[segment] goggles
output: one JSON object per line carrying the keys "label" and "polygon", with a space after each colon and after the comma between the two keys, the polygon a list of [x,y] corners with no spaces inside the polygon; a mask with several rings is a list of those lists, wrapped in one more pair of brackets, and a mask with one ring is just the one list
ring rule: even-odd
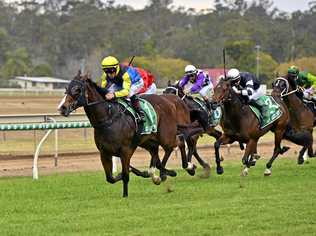
{"label": "goggles", "polygon": [[110,67],[112,68],[103,68],[103,71],[107,74],[111,74],[116,73],[116,68],[114,67]]}

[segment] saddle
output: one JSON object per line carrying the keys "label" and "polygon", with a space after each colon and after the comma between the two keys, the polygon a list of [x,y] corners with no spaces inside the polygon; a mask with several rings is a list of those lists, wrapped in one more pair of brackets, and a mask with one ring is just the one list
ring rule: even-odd
{"label": "saddle", "polygon": [[[141,135],[145,134],[156,133],[157,131],[158,122],[157,119],[157,115],[153,107],[147,100],[140,98],[139,99],[140,105],[145,114],[145,119],[144,123],[140,126],[138,127],[141,129],[140,132]],[[121,99],[117,99],[117,102],[127,111],[131,114],[135,121],[136,125],[139,123],[137,121],[139,118],[137,113],[134,109],[129,100],[119,98]]]}
{"label": "saddle", "polygon": [[198,97],[188,97],[191,99],[199,106],[201,110],[206,112],[207,113],[208,121],[208,126],[212,126],[212,127],[216,126],[220,123],[221,115],[222,117],[222,112],[221,107],[218,106],[215,110],[210,111],[207,107],[204,100]]}

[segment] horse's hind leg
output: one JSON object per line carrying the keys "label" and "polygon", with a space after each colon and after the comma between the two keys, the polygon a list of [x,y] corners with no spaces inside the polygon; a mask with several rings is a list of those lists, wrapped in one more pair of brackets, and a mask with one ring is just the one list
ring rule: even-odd
{"label": "horse's hind leg", "polygon": [[150,176],[148,172],[149,171],[141,171],[130,165],[130,171],[136,175],[137,176],[139,176],[145,178],[149,178]]}
{"label": "horse's hind leg", "polygon": [[[185,144],[183,136],[177,136],[177,140],[179,149],[181,154],[182,166],[182,168],[186,170],[192,177],[193,175],[194,177],[195,173],[196,166],[190,162],[188,162],[188,161],[185,149]],[[190,148],[193,150],[191,145],[187,147]]]}
{"label": "horse's hind leg", "polygon": [[148,172],[151,177],[152,177],[152,181],[157,185],[159,185],[161,182],[161,178],[155,174],[157,165],[159,169],[159,167],[161,167],[161,163],[159,157],[159,145],[155,144],[148,147],[146,147],[146,151],[147,150],[150,152],[151,156],[150,168]]}
{"label": "horse's hind leg", "polygon": [[169,170],[165,168],[168,160],[173,150],[173,148],[171,147],[163,147],[165,153],[163,159],[161,163],[160,168],[159,168],[158,164],[157,166],[160,170],[160,176],[162,181],[165,181],[167,179],[167,175],[174,177],[176,176],[176,172],[172,170]]}

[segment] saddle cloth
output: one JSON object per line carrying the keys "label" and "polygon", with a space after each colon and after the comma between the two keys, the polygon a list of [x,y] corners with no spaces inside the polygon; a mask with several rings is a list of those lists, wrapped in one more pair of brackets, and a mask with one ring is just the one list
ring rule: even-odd
{"label": "saddle cloth", "polygon": [[[147,101],[144,99],[139,98],[141,109],[144,111],[145,115],[145,120],[142,125],[138,127],[141,128],[140,133],[141,135],[145,134],[156,133],[157,131],[157,126],[158,124],[157,119],[157,115],[155,111],[153,106]],[[139,118],[139,117],[137,113],[128,101],[124,99],[117,99],[118,103],[122,105],[126,110],[130,112],[130,114],[134,117],[136,125]]]}
{"label": "saddle cloth", "polygon": [[260,128],[262,129],[269,125],[279,118],[283,114],[281,108],[280,110],[280,105],[276,102],[272,96],[264,95],[255,101],[262,107],[262,114],[260,114],[259,110],[256,108],[252,106],[250,106],[251,110],[254,112],[258,119],[262,121],[261,123],[261,127]]}
{"label": "saddle cloth", "polygon": [[220,106],[218,106],[214,111],[213,109],[211,113],[209,113],[209,111],[205,104],[205,101],[201,99],[198,97],[193,97],[193,99],[206,113],[207,111],[208,116],[208,120],[209,126],[217,126],[220,122],[221,117],[222,115],[222,111]]}

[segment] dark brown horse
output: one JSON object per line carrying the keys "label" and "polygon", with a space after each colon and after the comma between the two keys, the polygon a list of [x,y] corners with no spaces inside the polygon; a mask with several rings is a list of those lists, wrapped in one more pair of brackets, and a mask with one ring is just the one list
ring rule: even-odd
{"label": "dark brown horse", "polygon": [[248,169],[251,165],[250,161],[252,156],[256,151],[258,139],[270,130],[274,132],[275,136],[274,151],[272,157],[266,165],[265,175],[271,175],[271,170],[272,164],[279,154],[283,154],[288,148],[285,147],[281,148],[281,140],[286,130],[289,119],[289,113],[285,105],[279,97],[274,97],[275,101],[279,104],[283,114],[274,122],[263,129],[260,129],[260,124],[257,118],[248,105],[245,105],[241,98],[232,88],[231,82],[226,79],[221,79],[214,90],[213,101],[222,105],[223,113],[223,117],[221,121],[221,125],[224,132],[220,138],[214,143],[215,150],[216,162],[219,169],[221,168],[220,163],[219,149],[220,145],[232,143],[236,141],[248,144],[247,145],[242,160],[244,167],[241,175],[248,175]]}
{"label": "dark brown horse", "polygon": [[304,164],[304,153],[307,151],[309,157],[314,157],[313,148],[313,132],[314,122],[315,118],[313,113],[303,102],[296,94],[297,90],[297,86],[294,80],[295,79],[279,77],[273,82],[273,87],[272,96],[278,96],[283,99],[288,108],[290,116],[290,124],[288,132],[286,132],[284,138],[289,140],[301,146],[303,146],[299,153],[298,160],[298,164]]}
{"label": "dark brown horse", "polygon": [[[186,95],[183,90],[179,85],[178,83],[174,84],[174,85],[169,81],[168,80],[168,85],[163,92],[165,94],[174,94],[180,97],[188,106],[190,110],[190,114],[191,120],[192,122],[197,121],[198,121],[203,128],[205,133],[213,137],[217,140],[221,137],[222,133],[221,131],[217,130],[214,126],[209,124],[209,116],[208,112],[203,109],[193,98],[193,97]],[[197,152],[196,146],[198,138],[201,136],[197,135],[194,135],[190,140],[194,148],[192,153],[191,153],[189,149],[188,156],[188,161],[190,162],[192,158],[192,154],[193,154],[200,164],[204,169],[208,169],[209,165],[204,161],[202,159]],[[222,174],[223,173],[223,169],[219,170],[218,168],[217,172],[218,174]],[[243,144],[239,142],[241,150],[244,150]]]}
{"label": "dark brown horse", "polygon": [[[95,142],[101,156],[101,160],[106,176],[107,182],[114,183],[122,179],[123,183],[123,197],[128,197],[128,192],[129,172],[130,170],[136,174],[146,177],[146,173],[141,172],[130,166],[130,160],[137,146],[141,146],[150,152],[152,158],[149,173],[155,183],[160,183],[161,178],[155,175],[155,171],[156,165],[163,172],[162,176],[169,174],[166,169],[162,168],[159,158],[158,151],[160,145],[165,151],[165,155],[170,155],[174,147],[179,146],[181,153],[183,168],[189,168],[186,157],[184,140],[181,136],[177,136],[177,124],[185,125],[190,124],[190,118],[188,114],[187,107],[184,102],[174,96],[177,101],[171,101],[166,97],[155,95],[148,95],[144,97],[154,108],[157,114],[158,125],[158,129],[156,133],[144,135],[140,135],[138,131],[138,127],[132,115],[116,101],[106,101],[100,92],[100,88],[90,79],[88,75],[81,76],[80,71],[75,78],[70,83],[66,91],[66,95],[59,106],[60,113],[67,117],[71,112],[79,107],[83,106],[91,124],[94,128],[94,134]],[[115,177],[112,174],[112,156],[116,156],[120,157],[122,166],[122,172]]]}

